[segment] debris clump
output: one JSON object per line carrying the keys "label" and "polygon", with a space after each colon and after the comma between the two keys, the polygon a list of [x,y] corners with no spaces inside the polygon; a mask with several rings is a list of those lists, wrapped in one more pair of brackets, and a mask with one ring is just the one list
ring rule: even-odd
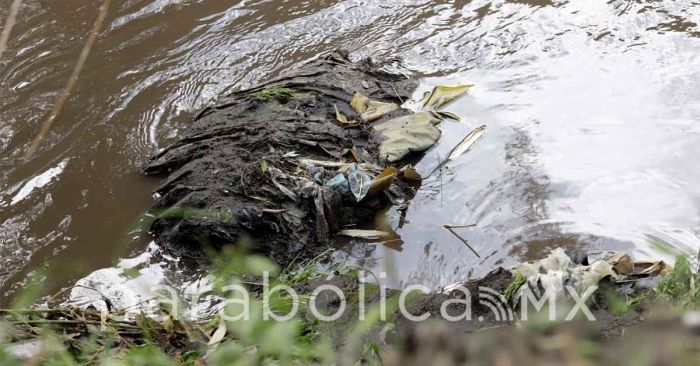
{"label": "debris clump", "polygon": [[158,244],[178,251],[180,255],[195,253],[193,249],[239,243],[244,238],[250,239],[251,249],[284,265],[298,257],[307,258],[327,248],[330,238],[342,229],[351,228],[373,219],[375,214],[388,203],[407,200],[417,182],[402,178],[395,167],[388,166],[380,153],[382,140],[371,125],[414,114],[398,105],[411,96],[417,84],[405,77],[380,71],[380,65],[368,60],[352,63],[344,52],[335,52],[329,56],[307,63],[281,77],[251,89],[232,93],[224,104],[203,110],[179,141],[157,154],[143,170],[146,175],[167,176],[166,180],[156,191],[159,197],[152,213],[155,218],[150,228]]}

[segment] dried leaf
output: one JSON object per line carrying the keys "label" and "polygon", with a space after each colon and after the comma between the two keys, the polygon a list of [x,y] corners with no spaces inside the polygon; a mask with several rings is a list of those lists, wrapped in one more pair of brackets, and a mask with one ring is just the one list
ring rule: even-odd
{"label": "dried leaf", "polygon": [[294,202],[298,202],[299,198],[296,194],[277,180],[279,178],[285,178],[286,176],[282,171],[274,167],[271,166],[266,169],[270,172],[271,179],[274,185]]}
{"label": "dried leaf", "polygon": [[362,80],[361,83],[364,88],[367,89],[370,87],[368,83],[366,82],[368,81]]}
{"label": "dried leaf", "polygon": [[430,95],[424,103],[423,106],[424,109],[433,109],[438,110],[442,107],[454,100],[463,94],[474,85],[465,84],[464,85],[450,86],[438,86],[434,87]]}
{"label": "dried leaf", "polygon": [[387,103],[375,101],[369,101],[367,108],[364,112],[361,113],[361,117],[364,121],[368,122],[372,122],[385,116],[399,109],[398,105],[394,103]]}
{"label": "dried leaf", "polygon": [[370,196],[375,195],[389,188],[393,182],[398,172],[398,169],[392,166],[385,169],[381,174],[371,181],[371,183],[368,194]]}
{"label": "dried leaf", "polygon": [[425,105],[425,104],[430,97],[431,95],[431,91],[425,91],[423,94],[423,95],[420,102],[421,105]]}
{"label": "dried leaf", "polygon": [[397,174],[398,170],[397,168],[393,166],[390,166],[386,168],[377,176],[376,180],[377,179],[384,178],[390,176],[394,176]]}
{"label": "dried leaf", "polygon": [[161,326],[165,331],[168,335],[170,335],[174,334],[174,330],[175,326],[174,322],[171,316],[167,316],[165,320],[161,322]]}
{"label": "dried leaf", "polygon": [[270,213],[275,214],[282,213],[288,211],[288,209],[262,209],[262,212],[265,213]]}
{"label": "dried leaf", "polygon": [[634,263],[629,255],[625,253],[621,252],[617,252],[607,259],[607,262],[611,264],[616,273],[620,275],[627,275],[633,273],[634,269]]}
{"label": "dried leaf", "polygon": [[355,162],[361,162],[361,158],[357,152],[354,148],[346,148],[341,152],[341,156],[346,157],[348,157]]}
{"label": "dried leaf", "polygon": [[361,93],[357,92],[353,95],[353,97],[350,103],[350,104],[353,109],[359,113],[364,113],[368,108],[369,102],[370,102],[369,98]]}
{"label": "dried leaf", "polygon": [[263,197],[257,196],[248,196],[251,198],[260,201],[275,205],[273,204],[275,203]]}
{"label": "dried leaf", "polygon": [[638,261],[634,263],[635,269],[634,275],[647,276],[667,275],[670,271],[670,268],[665,262],[661,261]]}
{"label": "dried leaf", "polygon": [[300,162],[305,165],[312,165],[331,168],[339,168],[345,165],[345,163],[341,162],[326,161],[311,159],[301,159]]}
{"label": "dried leaf", "polygon": [[217,329],[212,335],[208,343],[208,346],[212,346],[221,342],[225,336],[227,332],[226,324],[223,318],[221,318]]}
{"label": "dried leaf", "polygon": [[468,151],[471,146],[475,143],[484,135],[487,127],[483,125],[473,130],[456,146],[452,150],[448,156],[447,160],[451,160],[456,158]]}
{"label": "dried leaf", "polygon": [[348,229],[345,230],[341,230],[338,235],[356,238],[367,239],[378,239],[389,235],[386,231],[372,230]]}
{"label": "dried leaf", "polygon": [[354,161],[359,163],[362,162],[362,159],[355,149],[353,148],[354,149],[350,149],[350,152]]}
{"label": "dried leaf", "polygon": [[335,104],[334,106],[335,112],[337,121],[343,124],[348,124],[350,123],[345,115],[342,114],[339,110]]}
{"label": "dried leaf", "polygon": [[402,252],[403,250],[402,246],[404,242],[402,239],[389,239],[391,240],[386,240],[379,243],[385,246],[398,252]]}
{"label": "dried leaf", "polygon": [[403,170],[403,175],[404,179],[415,181],[422,181],[422,177],[418,171],[413,168],[407,168]]}

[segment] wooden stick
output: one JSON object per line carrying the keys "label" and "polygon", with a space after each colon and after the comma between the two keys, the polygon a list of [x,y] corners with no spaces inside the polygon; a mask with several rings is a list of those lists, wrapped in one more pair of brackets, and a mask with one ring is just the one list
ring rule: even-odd
{"label": "wooden stick", "polygon": [[467,228],[474,227],[478,226],[476,224],[462,225],[452,225],[446,224],[442,226],[447,229],[452,228]]}
{"label": "wooden stick", "polygon": [[38,149],[46,136],[55,120],[60,113],[64,105],[68,99],[78,79],[80,73],[85,64],[91,50],[96,41],[100,29],[106,17],[111,0],[104,0],[99,10],[98,16],[91,30],[77,62],[63,90],[48,117],[43,124],[38,134],[33,141],[26,155],[27,159],[31,157]]}
{"label": "wooden stick", "polygon": [[18,13],[22,0],[14,0],[10,7],[9,13],[3,29],[0,35],[0,59],[6,48],[7,43],[9,39],[10,33],[16,21],[16,17]]}

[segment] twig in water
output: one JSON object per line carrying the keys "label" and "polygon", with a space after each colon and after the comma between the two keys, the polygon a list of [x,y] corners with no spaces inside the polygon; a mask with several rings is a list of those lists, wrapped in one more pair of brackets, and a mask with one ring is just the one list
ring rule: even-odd
{"label": "twig in water", "polygon": [[48,133],[53,123],[59,114],[70,95],[76,83],[80,73],[94,44],[95,44],[98,34],[106,17],[111,0],[103,0],[98,15],[85,43],[78,60],[70,76],[70,77],[53,108],[38,134],[33,141],[25,158],[29,158],[37,151],[45,137]]}
{"label": "twig in water", "polygon": [[392,88],[396,94],[396,95],[401,102],[402,106],[404,103],[404,101],[403,100],[396,89],[392,83]]}
{"label": "twig in water", "polygon": [[[443,225],[443,227],[455,236],[461,241],[479,258],[481,258],[477,251],[469,244],[467,240],[466,240],[454,231],[452,228],[457,226]],[[471,225],[474,226],[476,225]],[[467,227],[469,226],[464,226]]]}
{"label": "twig in water", "polygon": [[15,23],[16,19],[22,0],[14,0],[10,7],[9,13],[3,29],[0,35],[0,59],[6,48],[7,43],[9,39],[10,33]]}
{"label": "twig in water", "polygon": [[474,227],[478,226],[476,224],[462,225],[452,225],[446,224],[442,226],[447,229],[452,228],[465,228]]}
{"label": "twig in water", "polygon": [[442,167],[443,163],[441,160],[439,152],[437,152],[438,162],[439,173],[440,183],[440,194],[441,208],[443,205],[443,196],[442,192],[443,188],[443,184]]}

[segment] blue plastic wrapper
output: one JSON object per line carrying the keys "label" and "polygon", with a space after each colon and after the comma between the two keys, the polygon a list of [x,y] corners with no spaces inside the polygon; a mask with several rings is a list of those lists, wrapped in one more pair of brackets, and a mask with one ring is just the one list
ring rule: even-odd
{"label": "blue plastic wrapper", "polygon": [[351,197],[352,194],[348,180],[342,173],[339,173],[331,179],[326,182],[325,186],[334,190],[340,193],[346,197]]}

